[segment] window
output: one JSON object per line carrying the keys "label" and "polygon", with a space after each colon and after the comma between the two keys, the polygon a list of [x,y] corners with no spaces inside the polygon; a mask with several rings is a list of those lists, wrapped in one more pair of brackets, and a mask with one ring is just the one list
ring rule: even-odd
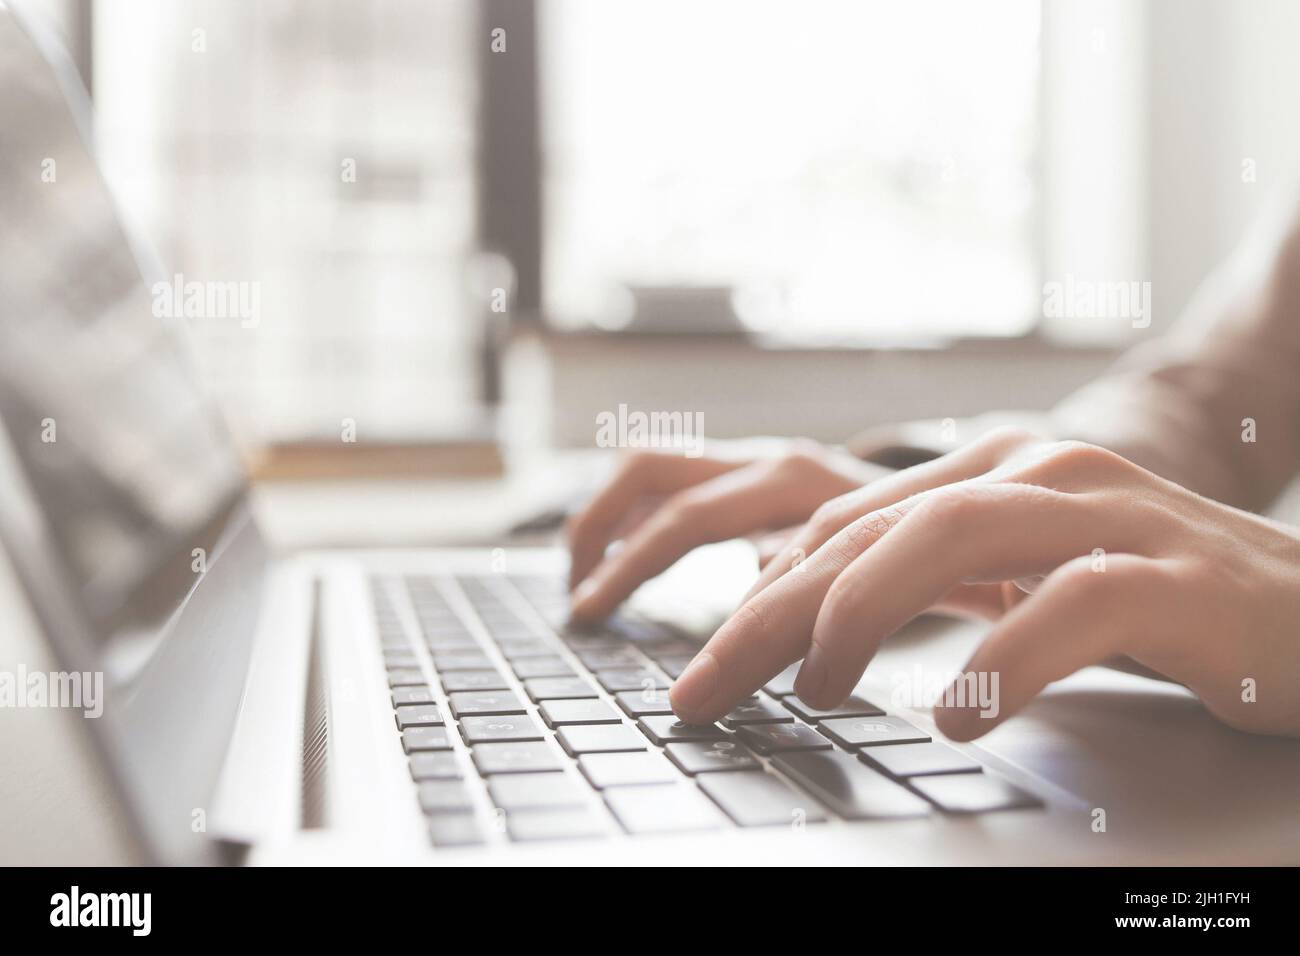
{"label": "window", "polygon": [[801,340],[898,340],[957,335],[1015,335],[1031,330],[1040,311],[1037,170],[1040,9],[1037,0],[933,0],[904,4],[867,0],[628,0],[616,3],[544,0],[539,28],[542,60],[545,183],[544,286],[548,316],[561,326],[611,325],[627,319],[630,287],[699,286],[730,288],[732,307],[748,327]]}
{"label": "window", "polygon": [[475,235],[476,5],[470,0],[321,0],[317,2],[204,2],[200,0],[97,0],[94,11],[96,131],[100,159],[121,204],[158,248],[163,264],[189,281],[256,283],[261,298],[258,324],[208,317],[193,323],[200,359],[241,431],[257,440],[339,432],[341,419],[354,418],[361,438],[417,436],[454,423],[477,403],[477,317],[462,279]]}

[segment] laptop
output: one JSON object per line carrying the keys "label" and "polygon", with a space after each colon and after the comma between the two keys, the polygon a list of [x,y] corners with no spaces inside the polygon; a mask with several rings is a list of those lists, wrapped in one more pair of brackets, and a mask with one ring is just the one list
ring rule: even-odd
{"label": "laptop", "polygon": [[[249,509],[247,488],[232,444],[189,368],[179,322],[155,316],[145,273],[65,102],[78,95],[31,46],[0,60],[6,229],[0,236],[0,532],[4,545],[0,658],[13,697],[0,712],[5,765],[23,770],[0,783],[0,838],[10,862],[214,864],[894,864],[1293,863],[1300,860],[1300,833],[1292,824],[1300,777],[1300,742],[1243,736],[1213,721],[1183,687],[1096,667],[1063,681],[976,746],[946,743],[931,722],[923,688],[964,661],[979,628],[922,618],[887,645],[850,699],[830,713],[806,706],[793,692],[793,670],[778,675],[715,726],[684,726],[671,714],[666,691],[753,573],[752,556],[734,544],[697,553],[602,627],[577,631],[566,624],[565,554],[554,546],[269,552]],[[53,182],[32,174],[49,158],[58,168]]]}

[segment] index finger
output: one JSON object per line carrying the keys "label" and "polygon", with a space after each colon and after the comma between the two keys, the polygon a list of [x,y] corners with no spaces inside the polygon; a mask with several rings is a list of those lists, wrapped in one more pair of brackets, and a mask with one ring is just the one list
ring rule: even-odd
{"label": "index finger", "polygon": [[740,467],[743,463],[707,458],[691,458],[677,453],[641,452],[624,459],[609,482],[569,524],[570,567],[570,587],[576,587],[600,561],[619,524],[639,500],[648,495],[666,495]]}
{"label": "index finger", "polygon": [[941,457],[898,471],[827,503],[824,520],[811,522],[789,538],[783,549],[766,563],[745,598],[751,597],[769,586],[795,565],[794,557],[811,555],[850,522],[896,502],[938,487],[982,475],[1015,449],[1034,441],[1034,436],[1017,428],[995,429],[966,446]]}
{"label": "index finger", "polygon": [[646,581],[663,572],[691,550],[703,544],[738,537],[784,516],[790,505],[777,476],[761,464],[742,468],[702,483],[671,498],[624,540],[624,547],[596,568],[573,596],[571,621],[590,622],[604,618]]}
{"label": "index finger", "polygon": [[[675,713],[687,723],[705,723],[717,719],[735,703],[791,664],[803,658],[809,646],[811,632],[826,591],[857,553],[828,546],[745,602],[712,637],[675,682],[669,695]],[[910,504],[905,502],[890,511],[899,520]]]}

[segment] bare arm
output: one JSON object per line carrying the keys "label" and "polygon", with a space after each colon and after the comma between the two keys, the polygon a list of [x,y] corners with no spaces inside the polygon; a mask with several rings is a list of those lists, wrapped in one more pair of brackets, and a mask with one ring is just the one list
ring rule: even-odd
{"label": "bare arm", "polygon": [[1300,219],[1294,218],[1287,227],[1244,248],[1205,284],[1175,329],[1166,338],[1134,349],[1107,375],[1066,399],[1051,415],[1051,428],[1058,436],[1084,439],[1111,449],[1165,477],[1216,500],[1255,511],[1264,507],[1280,493],[1300,465]]}
{"label": "bare arm", "polygon": [[[1080,439],[1112,449],[1148,469],[1208,497],[1249,510],[1260,510],[1272,502],[1300,468],[1300,209],[1279,219],[1281,224],[1258,229],[1254,238],[1208,279],[1176,326],[1166,335],[1131,349],[1108,373],[1063,400],[1051,413],[993,412],[962,421],[956,431],[963,445],[1003,424],[1029,428],[1046,437]],[[846,445],[861,457],[900,467],[950,450],[936,441],[941,426],[936,420],[872,428],[850,439]]]}

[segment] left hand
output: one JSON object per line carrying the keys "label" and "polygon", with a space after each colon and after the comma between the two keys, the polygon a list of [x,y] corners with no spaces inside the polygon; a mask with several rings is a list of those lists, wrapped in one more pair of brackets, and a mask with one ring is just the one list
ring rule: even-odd
{"label": "left hand", "polygon": [[[642,451],[624,457],[606,487],[569,523],[573,623],[589,624],[604,618],[641,585],[699,546],[806,521],[818,505],[889,473],[888,469],[859,460],[845,451],[808,441],[776,440],[772,441],[725,443],[709,455],[691,459],[675,453]],[[622,539],[622,550],[606,554],[613,538]]]}
{"label": "left hand", "polygon": [[[828,501],[767,567],[748,599],[702,650],[671,690],[674,710],[686,722],[712,722],[793,662],[803,659],[795,691],[813,707],[832,708],[850,694],[882,640],[915,616],[945,602],[977,609],[998,621],[965,667],[968,673],[998,672],[1000,693],[996,716],[981,717],[977,707],[935,706],[938,727],[953,740],[974,740],[1020,710],[1052,681],[1121,654],[1195,691],[1213,715],[1233,727],[1259,733],[1300,736],[1300,536],[1292,529],[1198,496],[1102,448],[1075,442],[1044,442],[1031,435],[1001,430],[971,447]],[[1029,596],[1012,582],[1042,577]]]}

